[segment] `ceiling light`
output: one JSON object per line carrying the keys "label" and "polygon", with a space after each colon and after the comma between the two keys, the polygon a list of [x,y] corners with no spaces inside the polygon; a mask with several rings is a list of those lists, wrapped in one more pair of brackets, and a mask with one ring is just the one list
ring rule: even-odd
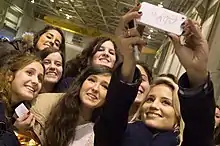
{"label": "ceiling light", "polygon": [[152,38],[151,35],[148,35],[147,38],[150,39]]}
{"label": "ceiling light", "polygon": [[34,3],[34,0],[31,0],[31,3]]}
{"label": "ceiling light", "polygon": [[54,0],[49,0],[52,2],[54,2]]}
{"label": "ceiling light", "polygon": [[163,8],[163,2],[160,2],[160,4],[158,4],[158,8],[159,7]]}
{"label": "ceiling light", "polygon": [[64,14],[66,15],[66,19],[68,19],[72,18],[72,16],[68,14]]}

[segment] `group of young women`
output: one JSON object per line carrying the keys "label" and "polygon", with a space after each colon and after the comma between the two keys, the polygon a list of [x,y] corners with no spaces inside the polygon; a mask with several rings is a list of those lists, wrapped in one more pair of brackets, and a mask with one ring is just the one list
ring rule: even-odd
{"label": "group of young women", "polygon": [[[13,131],[16,131],[30,137],[43,146],[163,146],[175,146],[179,145],[186,146],[209,146],[213,145],[214,120],[215,104],[212,83],[207,69],[207,65],[209,50],[207,42],[201,33],[199,26],[190,20],[186,21],[183,26],[184,34],[186,40],[185,44],[180,44],[180,37],[170,33],[169,35],[174,45],[175,51],[180,61],[187,71],[179,80],[178,85],[173,78],[168,75],[163,75],[153,80],[151,72],[146,65],[140,62],[136,62],[133,52],[133,45],[138,45],[140,50],[146,43],[140,36],[136,28],[128,29],[128,24],[131,20],[139,18],[142,14],[139,12],[140,4],[132,9],[122,17],[117,28],[116,33],[117,45],[111,38],[103,37],[99,37],[92,42],[77,56],[65,64],[65,39],[61,30],[50,25],[35,35],[33,41],[33,45],[28,45],[22,40],[17,40],[2,43],[0,48],[4,48],[0,55],[4,54],[0,68],[0,145],[13,146],[20,145]],[[20,103],[24,103],[30,111],[18,118],[14,110]]]}

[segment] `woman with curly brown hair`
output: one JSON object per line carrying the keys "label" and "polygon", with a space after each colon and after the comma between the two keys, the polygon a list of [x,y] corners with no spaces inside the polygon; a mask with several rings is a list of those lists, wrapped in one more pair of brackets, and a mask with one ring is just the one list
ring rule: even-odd
{"label": "woman with curly brown hair", "polygon": [[[22,102],[27,101],[29,101],[35,98],[38,94],[41,89],[44,73],[44,68],[39,59],[35,56],[28,54],[18,54],[16,55],[12,55],[7,61],[7,65],[1,68],[0,71],[0,110],[1,108],[0,114],[1,112],[0,121],[1,126],[0,143],[2,145],[6,145],[11,144],[14,146],[18,144],[18,140],[16,143],[16,138],[13,136],[14,134],[11,127],[12,127],[13,121],[14,121],[12,117],[13,117],[15,107]],[[28,116],[27,120],[34,121],[34,119],[33,114],[29,113],[23,113]]]}

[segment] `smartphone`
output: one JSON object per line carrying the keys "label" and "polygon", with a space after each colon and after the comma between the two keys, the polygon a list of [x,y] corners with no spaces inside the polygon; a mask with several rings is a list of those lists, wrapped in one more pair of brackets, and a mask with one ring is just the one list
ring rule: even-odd
{"label": "smartphone", "polygon": [[179,35],[181,35],[183,31],[183,29],[181,26],[187,19],[187,17],[186,16],[172,11],[167,9],[156,6],[157,5],[150,4],[146,2],[142,2],[141,5],[140,11],[142,12],[142,17],[136,20],[137,24],[146,25],[168,32],[173,33]]}
{"label": "smartphone", "polygon": [[15,112],[18,117],[21,117],[28,113],[29,111],[26,106],[22,103],[16,108],[15,107]]}

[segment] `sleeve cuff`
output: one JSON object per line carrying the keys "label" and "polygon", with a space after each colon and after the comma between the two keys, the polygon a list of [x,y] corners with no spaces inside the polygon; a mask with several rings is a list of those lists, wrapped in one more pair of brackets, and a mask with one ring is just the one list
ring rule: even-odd
{"label": "sleeve cuff", "polygon": [[189,78],[188,77],[186,71],[180,78],[178,83],[179,87],[179,94],[183,96],[184,97],[191,97],[201,93],[201,92],[203,93],[207,93],[209,92],[211,87],[212,87],[211,84],[210,73],[208,74],[207,79],[205,83],[199,86],[194,88],[190,88]]}
{"label": "sleeve cuff", "polygon": [[136,85],[141,83],[142,79],[141,74],[138,68],[136,66],[134,75],[133,80],[132,82],[127,82],[122,79],[121,74],[121,66],[123,65],[120,65],[120,67],[118,67],[115,71],[120,80],[121,83],[126,84],[130,86],[136,86]]}

